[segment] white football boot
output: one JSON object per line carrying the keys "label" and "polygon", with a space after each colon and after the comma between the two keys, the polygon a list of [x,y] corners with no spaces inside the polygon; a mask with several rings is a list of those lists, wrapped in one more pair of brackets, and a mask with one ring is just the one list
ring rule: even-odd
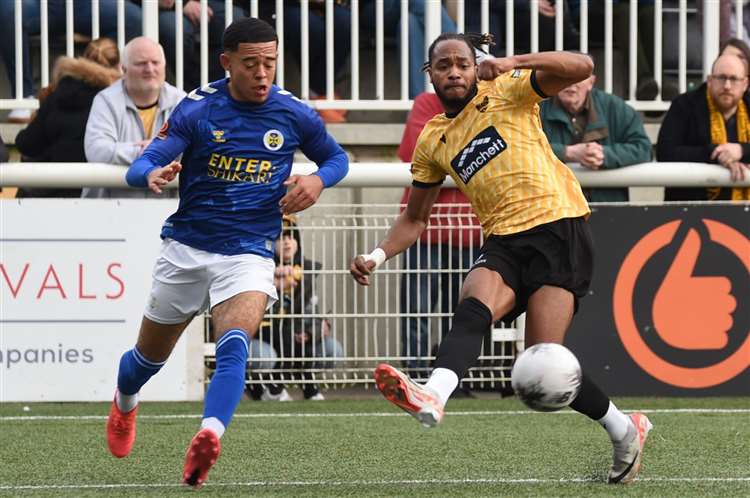
{"label": "white football boot", "polygon": [[640,470],[645,443],[649,432],[653,426],[645,414],[641,413],[634,413],[629,416],[632,423],[625,437],[622,441],[613,443],[614,448],[613,455],[613,463],[609,475],[608,483],[612,484],[628,484],[633,482]]}
{"label": "white football boot", "polygon": [[374,373],[374,377],[378,388],[386,399],[414,417],[425,427],[433,427],[441,421],[444,413],[443,408],[436,393],[422,385],[415,382],[397,369],[387,364],[379,364]]}

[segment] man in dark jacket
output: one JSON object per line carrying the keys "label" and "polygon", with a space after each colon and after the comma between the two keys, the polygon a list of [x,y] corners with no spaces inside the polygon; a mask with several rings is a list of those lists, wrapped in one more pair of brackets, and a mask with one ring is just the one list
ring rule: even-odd
{"label": "man in dark jacket", "polygon": [[[750,159],[750,121],[747,116],[750,103],[746,92],[748,88],[747,70],[743,61],[734,55],[722,55],[714,62],[711,74],[706,82],[696,89],[681,95],[673,101],[660,129],[657,146],[657,160],[663,162],[686,162],[717,163],[729,169],[733,181],[743,179],[748,173],[748,163]],[[690,200],[748,200],[750,189],[742,188],[699,187],[695,188],[666,188],[665,200],[671,201]]]}
{"label": "man in dark jacket", "polygon": [[[644,129],[640,116],[620,98],[594,88],[595,75],[587,79],[563,89],[558,95],[541,103],[540,110],[544,130],[555,154],[562,162],[575,162],[593,170],[616,168],[651,161],[651,143]],[[587,200],[595,202],[628,202],[628,188],[583,189]]]}

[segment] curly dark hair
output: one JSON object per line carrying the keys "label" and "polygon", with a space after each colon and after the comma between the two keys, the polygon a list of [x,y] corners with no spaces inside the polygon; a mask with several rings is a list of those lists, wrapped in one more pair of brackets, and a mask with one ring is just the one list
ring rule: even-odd
{"label": "curly dark hair", "polygon": [[482,45],[494,45],[494,35],[487,33],[483,34],[475,33],[443,33],[434,40],[429,47],[428,52],[428,59],[424,64],[422,68],[424,72],[430,67],[435,47],[439,43],[446,40],[457,40],[464,41],[474,54],[476,60],[476,50],[484,51],[481,48]]}

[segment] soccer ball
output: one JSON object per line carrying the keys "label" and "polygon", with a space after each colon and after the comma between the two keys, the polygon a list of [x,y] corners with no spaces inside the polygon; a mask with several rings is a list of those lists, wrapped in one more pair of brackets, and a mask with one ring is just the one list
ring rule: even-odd
{"label": "soccer ball", "polygon": [[511,373],[511,381],[513,389],[520,399],[530,408],[537,411],[548,412],[559,410],[569,405],[577,396],[581,387],[582,374],[580,365],[574,354],[564,346],[553,343],[541,343],[530,347],[521,353],[517,358]]}

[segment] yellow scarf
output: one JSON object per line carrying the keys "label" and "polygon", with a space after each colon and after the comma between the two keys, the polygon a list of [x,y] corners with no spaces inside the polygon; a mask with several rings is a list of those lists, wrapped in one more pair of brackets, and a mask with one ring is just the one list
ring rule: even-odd
{"label": "yellow scarf", "polygon": [[[706,93],[710,120],[711,144],[724,144],[728,142],[724,118],[721,112],[718,111],[707,88]],[[744,101],[740,99],[736,112],[737,138],[740,143],[750,143],[750,121]],[[750,200],[750,188],[746,187],[736,187],[731,189],[731,200]],[[709,187],[707,191],[708,200],[716,200],[720,193],[722,187]]]}

